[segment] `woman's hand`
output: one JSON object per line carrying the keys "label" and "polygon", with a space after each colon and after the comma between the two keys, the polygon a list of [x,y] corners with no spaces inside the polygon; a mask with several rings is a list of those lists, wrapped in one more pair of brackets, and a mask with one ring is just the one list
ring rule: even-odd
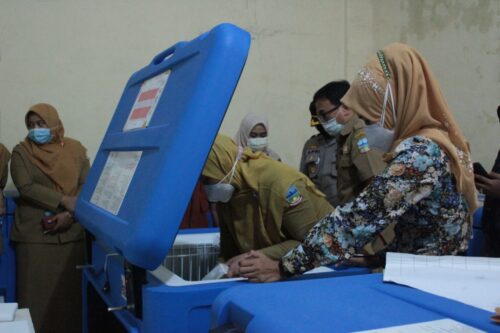
{"label": "woman's hand", "polygon": [[495,198],[500,198],[500,173],[491,172],[488,174],[489,178],[475,174],[475,181],[476,187],[482,190],[486,195],[491,196]]}
{"label": "woman's hand", "polygon": [[258,251],[250,251],[247,255],[247,257],[241,260],[239,270],[240,268],[240,276],[247,278],[251,282],[271,282],[280,280],[281,276],[279,268],[279,262],[271,259],[262,253]]}
{"label": "woman's hand", "polygon": [[245,258],[249,256],[249,253],[244,253],[237,256],[235,256],[230,259],[225,263],[228,267],[228,271],[227,276],[230,278],[239,277],[240,275],[240,262]]}
{"label": "woman's hand", "polygon": [[51,221],[56,224],[54,226],[50,231],[51,233],[55,233],[64,231],[70,228],[71,224],[73,223],[73,219],[71,213],[67,211],[61,213],[55,214]]}
{"label": "woman's hand", "polygon": [[75,208],[76,204],[77,197],[75,196],[68,196],[64,195],[61,200],[61,203],[63,207],[71,213],[74,213]]}

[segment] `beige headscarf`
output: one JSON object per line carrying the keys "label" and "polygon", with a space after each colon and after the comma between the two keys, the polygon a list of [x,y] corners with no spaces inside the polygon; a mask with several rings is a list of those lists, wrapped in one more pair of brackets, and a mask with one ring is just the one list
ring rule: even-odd
{"label": "beige headscarf", "polygon": [[[267,116],[255,113],[248,113],[243,119],[237,132],[234,138],[236,144],[242,147],[246,147],[249,145],[248,141],[250,137],[250,133],[255,126],[261,124],[266,130],[269,137],[269,126]],[[265,153],[270,157],[275,160],[281,160],[280,156],[274,151],[267,146]]]}
{"label": "beige headscarf", "polygon": [[[223,218],[233,221],[235,225],[241,226],[240,232],[246,232],[245,237],[253,240],[248,242],[247,247],[241,244],[240,253],[255,248],[262,248],[282,242],[285,237],[281,230],[284,209],[290,206],[286,199],[286,195],[289,188],[296,181],[301,180],[312,194],[321,197],[325,197],[306,176],[294,169],[284,164],[271,159],[261,152],[253,153],[249,148],[245,148],[241,153],[231,184],[238,189],[228,203],[218,205]],[[206,177],[219,181],[230,172],[239,153],[239,148],[232,139],[223,135],[218,135],[210,152],[202,174]]]}
{"label": "beige headscarf", "polygon": [[386,111],[384,123],[385,127],[394,130],[394,140],[386,159],[391,160],[394,155],[394,150],[398,144],[407,138],[418,135],[429,138],[441,147],[450,160],[451,171],[456,179],[458,191],[464,195],[468,204],[470,215],[477,209],[476,194],[469,145],[456,122],[447,104],[436,79],[425,61],[414,49],[404,44],[394,43],[389,45],[382,50],[386,65],[382,67],[379,57],[382,53],[378,53],[359,71],[348,92],[342,99],[342,103],[364,118],[372,122],[380,121],[386,84],[390,84],[394,94],[396,118],[394,122],[390,102]]}
{"label": "beige headscarf", "polygon": [[44,144],[36,144],[27,137],[20,143],[26,150],[31,161],[35,165],[56,184],[56,190],[67,195],[76,195],[78,190],[79,182],[80,167],[86,158],[86,151],[79,141],[68,138],[64,138],[64,128],[56,110],[53,106],[43,103],[34,105],[30,108],[25,117],[25,123],[28,127],[28,117],[31,112],[36,113],[40,118],[44,120],[54,137],[51,142]]}

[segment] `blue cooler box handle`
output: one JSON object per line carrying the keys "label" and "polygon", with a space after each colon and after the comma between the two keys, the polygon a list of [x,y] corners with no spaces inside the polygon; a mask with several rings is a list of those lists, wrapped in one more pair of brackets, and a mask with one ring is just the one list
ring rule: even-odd
{"label": "blue cooler box handle", "polygon": [[172,56],[177,48],[187,42],[179,42],[174,45],[156,55],[152,60],[151,63],[151,65],[157,65],[161,63]]}

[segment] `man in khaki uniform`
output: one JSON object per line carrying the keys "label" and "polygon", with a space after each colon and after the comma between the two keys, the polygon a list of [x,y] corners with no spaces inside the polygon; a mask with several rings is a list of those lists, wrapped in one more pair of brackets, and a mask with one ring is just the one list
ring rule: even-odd
{"label": "man in khaki uniform", "polygon": [[[366,124],[359,116],[345,106],[341,105],[336,115],[336,120],[343,125],[338,138],[338,151],[337,155],[338,175],[337,189],[340,204],[348,202],[357,196],[370,182],[373,177],[383,172],[387,164],[383,160],[383,155],[385,152],[370,145],[370,139],[365,130]],[[390,224],[387,228],[377,235],[377,238],[363,247],[363,253],[370,255],[376,255],[385,249],[386,245],[394,239],[394,224]],[[377,267],[381,265],[380,257],[371,257],[361,258],[360,265]],[[350,262],[356,265],[356,258]]]}
{"label": "man in khaki uniform", "polygon": [[304,237],[319,220],[334,210],[325,197],[306,176],[294,169],[280,162],[270,159],[261,152],[254,153],[248,147],[241,151],[232,139],[226,136],[219,134],[215,140],[202,173],[209,202],[216,202],[220,225],[220,241],[221,251],[220,255],[229,267],[228,276],[233,277],[239,275],[239,262],[247,256],[249,251],[256,250],[275,260],[280,258],[303,241]]}
{"label": "man in khaki uniform", "polygon": [[[369,183],[373,177],[383,172],[386,165],[382,158],[384,152],[376,148],[370,146],[369,142],[364,129],[366,124],[356,114],[352,113],[340,132],[338,139],[337,164],[338,170],[337,188],[339,203],[343,204],[350,201],[360,193]],[[337,119],[342,116],[340,111]]]}
{"label": "man in khaki uniform", "polygon": [[315,127],[319,133],[310,137],[306,142],[303,149],[300,166],[300,171],[306,175],[313,181],[317,188],[325,194],[330,204],[336,207],[339,203],[337,193],[337,166],[336,162],[337,148],[337,133],[325,124],[330,120],[329,115],[335,114],[335,109],[340,104],[340,100],[348,90],[350,85],[347,81],[333,81],[320,88],[314,95],[309,107],[311,118],[310,126]]}
{"label": "man in khaki uniform", "polygon": [[[383,172],[386,164],[382,159],[383,151],[370,146],[369,139],[366,134],[364,121],[351,111],[343,106],[340,100],[349,88],[349,84],[345,80],[338,83],[344,83],[348,86],[337,99],[330,98],[328,93],[322,92],[332,86],[329,91],[333,91],[333,86],[336,82],[329,83],[316,93],[313,100],[314,105],[315,117],[323,130],[330,135],[335,138],[337,147],[336,160],[337,172],[336,176],[337,188],[337,201],[339,205],[349,202],[359,194],[369,183],[373,177]],[[364,253],[375,254],[385,247],[385,242],[393,239],[393,225],[385,230],[376,240],[365,246]]]}
{"label": "man in khaki uniform", "polygon": [[335,137],[327,136],[327,137],[321,134],[317,134],[310,137],[304,145],[300,166],[300,171],[309,177],[313,181],[317,188],[325,194],[329,203],[334,206],[338,205],[337,190],[337,167],[336,163],[337,141]]}

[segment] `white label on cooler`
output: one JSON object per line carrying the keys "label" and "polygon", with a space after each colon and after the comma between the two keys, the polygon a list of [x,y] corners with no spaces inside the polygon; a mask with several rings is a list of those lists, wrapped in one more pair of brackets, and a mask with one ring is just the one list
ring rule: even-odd
{"label": "white label on cooler", "polygon": [[147,127],[156,108],[169,77],[170,71],[167,71],[163,73],[143,82],[139,92],[133,105],[127,120],[123,129],[125,131],[141,128],[145,128]]}
{"label": "white label on cooler", "polygon": [[142,155],[142,151],[134,151],[116,152],[110,153],[101,174],[91,198],[90,202],[106,210],[115,215],[117,215],[125,197]]}

